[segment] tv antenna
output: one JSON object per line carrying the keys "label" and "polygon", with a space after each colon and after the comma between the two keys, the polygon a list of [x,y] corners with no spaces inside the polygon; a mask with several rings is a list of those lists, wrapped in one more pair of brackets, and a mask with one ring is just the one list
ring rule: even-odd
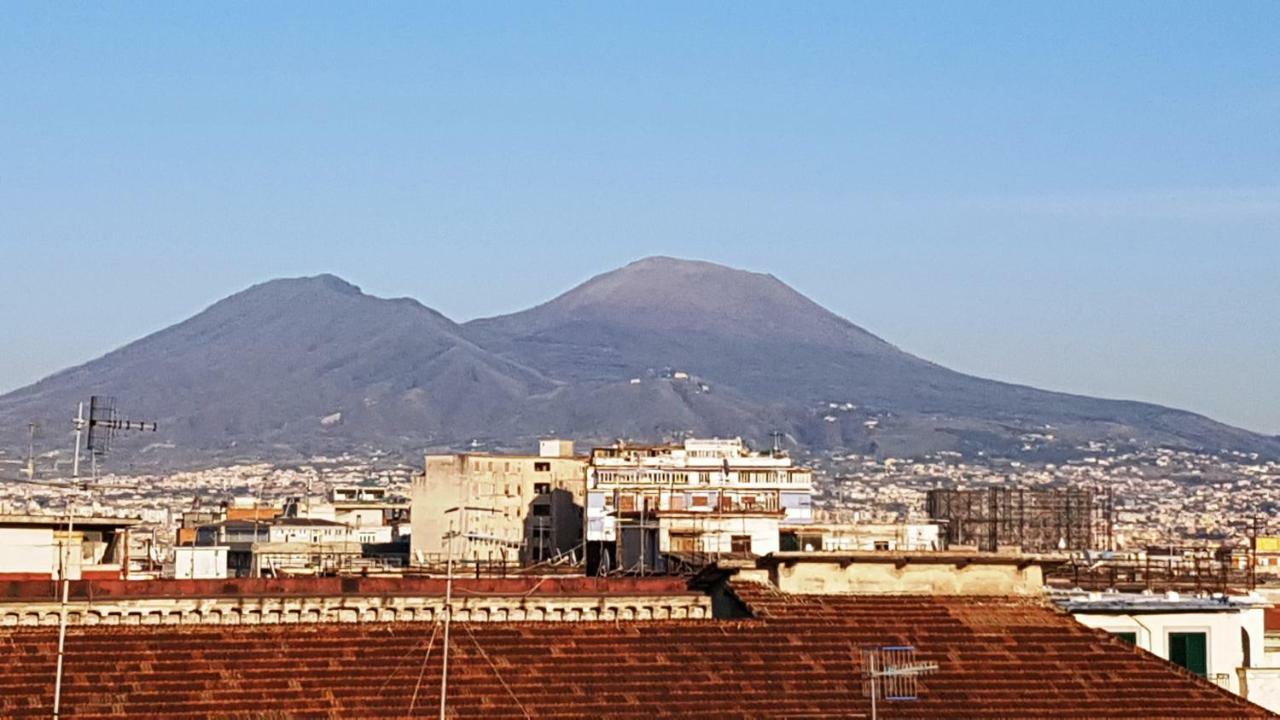
{"label": "tv antenna", "polygon": [[919,700],[918,680],[921,675],[930,674],[938,669],[938,664],[933,662],[920,662],[916,660],[914,646],[883,646],[862,650],[862,661],[864,685],[864,693],[871,698],[871,720],[878,720],[877,705],[880,700],[894,702]]}
{"label": "tv antenna", "polygon": [[154,422],[138,421],[120,417],[116,410],[114,397],[94,395],[90,397],[89,417],[84,417],[84,402],[79,403],[77,414],[73,421],[76,433],[76,443],[73,464],[73,477],[79,477],[80,452],[82,435],[87,435],[84,447],[89,452],[95,475],[97,459],[106,457],[110,449],[111,440],[117,432],[128,431],[156,432],[158,425]]}

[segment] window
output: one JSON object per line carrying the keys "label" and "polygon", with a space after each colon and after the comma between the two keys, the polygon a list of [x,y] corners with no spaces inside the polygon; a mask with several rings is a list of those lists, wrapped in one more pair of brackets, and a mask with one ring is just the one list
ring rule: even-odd
{"label": "window", "polygon": [[874,541],[874,551],[886,551],[890,550],[888,541]]}
{"label": "window", "polygon": [[751,537],[748,535],[733,535],[731,538],[731,551],[735,553],[751,553]]}
{"label": "window", "polygon": [[1201,676],[1207,676],[1207,644],[1205,632],[1170,632],[1168,636],[1169,660]]}
{"label": "window", "polygon": [[707,507],[709,504],[709,500],[707,496],[703,495],[695,495],[692,499],[692,507]]}
{"label": "window", "polygon": [[1116,637],[1132,645],[1137,645],[1137,635],[1136,631],[1127,631],[1125,632],[1118,632],[1114,633]]}
{"label": "window", "polygon": [[550,472],[551,468],[550,462],[546,461],[539,461],[534,463],[534,472]]}
{"label": "window", "polygon": [[536,517],[549,517],[551,513],[551,507],[547,504],[539,504],[532,507],[532,514]]}
{"label": "window", "polygon": [[670,534],[670,548],[672,552],[678,552],[693,553],[698,551],[698,535],[691,533],[676,533],[674,532]]}

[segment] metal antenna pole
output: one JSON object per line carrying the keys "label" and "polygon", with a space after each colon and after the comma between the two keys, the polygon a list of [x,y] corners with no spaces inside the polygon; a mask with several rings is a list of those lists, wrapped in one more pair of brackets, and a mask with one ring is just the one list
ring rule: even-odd
{"label": "metal antenna pole", "polygon": [[[450,517],[449,532],[445,535],[446,543],[446,587],[444,631],[440,693],[439,718],[445,720],[446,716],[447,690],[450,642],[449,644],[452,611],[453,555],[453,540],[459,536],[470,538],[468,531],[468,511],[478,511],[499,514],[503,512],[495,508],[463,505],[446,509],[443,514],[450,515],[457,513],[460,517],[461,533],[454,531],[454,521]],[[477,576],[480,569],[477,563]]]}
{"label": "metal antenna pole", "polygon": [[871,686],[871,720],[878,720],[877,710],[878,680],[879,675],[876,658],[876,653],[869,653],[869,670]]}
{"label": "metal antenna pole", "polygon": [[84,407],[83,401],[79,401],[77,416],[73,421],[75,429],[75,441],[73,467],[73,478],[78,478],[79,474],[80,454],[81,440],[85,422],[83,415]]}
{"label": "metal antenna pole", "polygon": [[454,538],[453,525],[453,520],[450,518],[449,531],[446,537],[446,589],[442,665],[439,710],[439,720],[446,720],[446,708],[449,654],[450,630],[452,611],[452,601],[453,561],[452,547]]}
{"label": "metal antenna pole", "polygon": [[52,719],[59,720],[62,682],[63,676],[65,643],[67,630],[68,604],[69,600],[70,545],[74,524],[74,504],[68,501],[68,518],[67,535],[64,539],[63,546],[61,571],[62,587],[59,624],[59,632]]}

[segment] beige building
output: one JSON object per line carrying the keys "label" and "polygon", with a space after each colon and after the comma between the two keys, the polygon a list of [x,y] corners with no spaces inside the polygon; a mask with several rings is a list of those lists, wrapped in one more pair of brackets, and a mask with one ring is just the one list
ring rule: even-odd
{"label": "beige building", "polygon": [[417,566],[440,566],[446,559],[446,536],[451,530],[470,536],[456,540],[453,546],[455,560],[496,562],[529,565],[575,551],[581,558],[586,459],[574,455],[572,441],[543,440],[536,455],[444,454],[425,456],[424,472],[413,479],[411,510],[411,564]]}

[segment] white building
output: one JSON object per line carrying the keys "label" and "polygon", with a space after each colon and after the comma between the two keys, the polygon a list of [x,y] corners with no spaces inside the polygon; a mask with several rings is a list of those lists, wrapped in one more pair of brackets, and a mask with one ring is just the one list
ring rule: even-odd
{"label": "white building", "polygon": [[1107,631],[1134,645],[1196,673],[1226,689],[1273,710],[1280,709],[1280,674],[1271,668],[1264,652],[1265,614],[1266,601],[1259,596],[1229,596],[1187,597],[1174,592],[1158,595],[1109,592],[1097,593],[1070,592],[1055,596],[1055,601],[1084,625]]}
{"label": "white building", "polygon": [[302,543],[347,542],[354,540],[351,527],[338,521],[308,517],[296,517],[290,518],[280,517],[273,520],[268,528],[268,543]]}
{"label": "white building", "polygon": [[661,568],[664,554],[715,554],[736,553],[760,555],[778,551],[778,523],[803,524],[812,521],[812,473],[796,465],[783,453],[754,453],[739,439],[690,439],[677,446],[632,446],[624,444],[594,449],[587,468],[587,543],[589,572],[605,568]]}

